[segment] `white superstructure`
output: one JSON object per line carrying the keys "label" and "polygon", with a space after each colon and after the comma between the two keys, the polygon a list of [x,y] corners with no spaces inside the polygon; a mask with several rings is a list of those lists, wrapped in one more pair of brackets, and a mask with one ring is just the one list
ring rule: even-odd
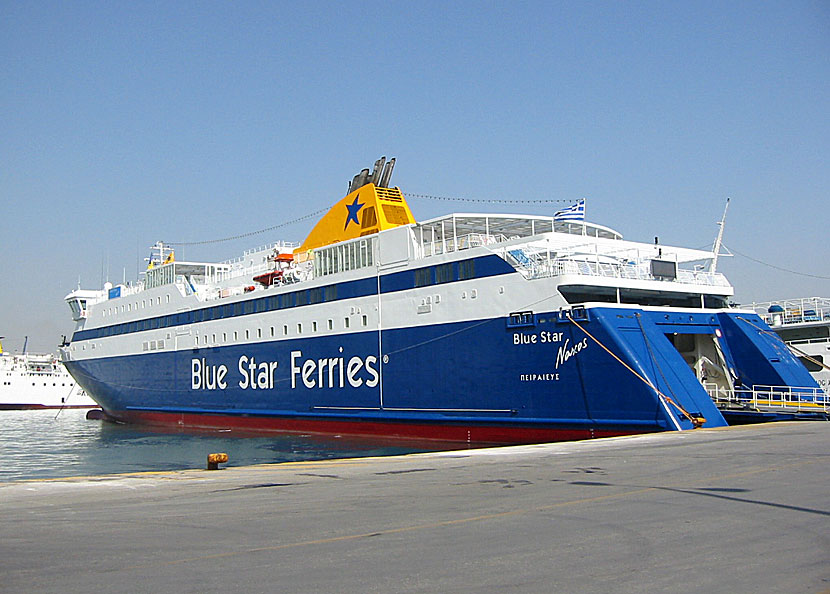
{"label": "white superstructure", "polygon": [[0,409],[61,408],[87,408],[98,406],[76,383],[59,360],[53,354],[19,354],[3,353],[0,347]]}
{"label": "white superstructure", "polygon": [[811,297],[773,301],[761,303],[753,303],[751,306],[790,347],[810,372],[824,391],[830,395],[830,298]]}
{"label": "white superstructure", "polygon": [[[111,327],[113,333],[74,343],[61,351],[65,361],[219,346],[364,330],[381,325],[377,295],[354,298],[344,307],[343,301],[332,302],[322,290],[334,280],[347,282],[364,277],[366,268],[391,271],[435,265],[449,264],[463,257],[497,255],[521,274],[515,278],[488,277],[472,280],[460,287],[427,282],[421,289],[417,276],[414,289],[395,314],[396,326],[423,324],[425,314],[433,322],[451,322],[470,317],[470,299],[477,305],[478,317],[497,312],[506,292],[524,292],[526,302],[549,301],[556,308],[589,301],[596,302],[701,308],[725,306],[734,289],[722,274],[707,270],[712,251],[627,241],[614,229],[588,222],[562,222],[543,216],[463,213],[450,215],[315,249],[309,258],[290,258],[297,245],[282,241],[250,250],[234,260],[211,263],[173,260],[149,268],[136,283],[114,285],[107,283],[102,290],[76,290],[66,296],[79,332]],[[227,314],[195,320],[196,324],[156,323],[152,319],[221,304],[233,308],[254,308],[253,299],[300,289],[320,289],[320,296],[310,293],[302,316],[293,309],[250,313],[250,326]],[[523,282],[543,279],[553,281],[550,286]],[[153,249],[168,250],[158,243]]]}

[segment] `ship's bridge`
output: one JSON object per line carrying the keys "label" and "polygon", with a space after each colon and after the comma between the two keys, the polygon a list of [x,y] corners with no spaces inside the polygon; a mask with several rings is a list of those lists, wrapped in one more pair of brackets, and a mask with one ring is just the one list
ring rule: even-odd
{"label": "ship's bridge", "polygon": [[88,310],[89,306],[99,302],[106,298],[106,291],[86,290],[80,288],[71,292],[64,298],[71,310],[73,321],[78,321],[87,317]]}

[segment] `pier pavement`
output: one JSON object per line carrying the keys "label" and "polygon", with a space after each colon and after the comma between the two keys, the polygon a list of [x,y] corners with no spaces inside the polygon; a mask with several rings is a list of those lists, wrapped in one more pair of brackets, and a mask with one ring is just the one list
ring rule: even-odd
{"label": "pier pavement", "polygon": [[782,423],[578,442],[347,460],[23,482],[0,484],[0,592],[567,592],[830,592],[830,422]]}

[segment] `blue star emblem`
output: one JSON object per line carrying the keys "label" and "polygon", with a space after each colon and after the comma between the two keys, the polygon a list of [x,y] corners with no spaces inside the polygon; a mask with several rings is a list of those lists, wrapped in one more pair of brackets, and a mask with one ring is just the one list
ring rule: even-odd
{"label": "blue star emblem", "polygon": [[358,213],[365,203],[358,203],[359,195],[355,197],[353,204],[346,204],[348,212],[345,225],[344,230],[349,226],[350,220],[356,222],[354,223],[359,225],[358,217]]}

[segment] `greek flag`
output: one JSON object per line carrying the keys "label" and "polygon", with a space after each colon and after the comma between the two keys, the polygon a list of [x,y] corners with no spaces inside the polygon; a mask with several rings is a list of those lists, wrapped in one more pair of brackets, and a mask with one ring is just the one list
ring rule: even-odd
{"label": "greek flag", "polygon": [[571,206],[556,212],[553,216],[554,220],[561,221],[584,221],[585,217],[585,199],[581,199]]}

